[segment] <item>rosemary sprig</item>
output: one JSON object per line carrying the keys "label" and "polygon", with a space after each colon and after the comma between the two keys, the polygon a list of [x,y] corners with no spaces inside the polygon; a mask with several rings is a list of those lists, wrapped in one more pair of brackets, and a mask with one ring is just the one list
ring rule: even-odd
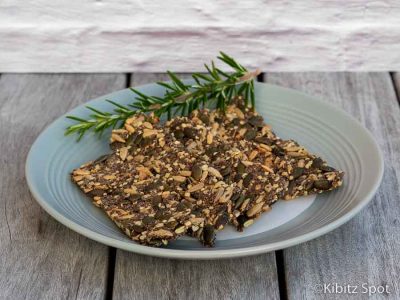
{"label": "rosemary sprig", "polygon": [[124,121],[136,113],[146,113],[151,112],[158,116],[166,114],[170,118],[176,114],[186,115],[201,106],[203,107],[209,102],[215,102],[216,108],[225,111],[226,107],[234,96],[241,95],[245,100],[246,105],[249,105],[254,108],[254,79],[261,71],[257,69],[255,72],[250,72],[231,57],[221,51],[218,59],[232,68],[232,72],[227,73],[216,67],[213,61],[210,65],[204,64],[208,73],[195,73],[191,75],[196,83],[190,85],[186,84],[181,80],[172,72],[168,71],[171,82],[159,82],[157,83],[165,88],[165,95],[161,97],[146,95],[131,87],[131,91],[136,94],[136,101],[126,106],[122,105],[110,100],[106,100],[116,107],[112,112],[103,112],[89,106],[86,107],[92,112],[88,120],[74,116],[67,116],[67,118],[77,122],[77,123],[66,128],[65,135],[73,134],[74,133],[78,134],[78,141],[83,137],[85,133],[91,130],[101,135],[105,129],[118,127],[123,125]]}

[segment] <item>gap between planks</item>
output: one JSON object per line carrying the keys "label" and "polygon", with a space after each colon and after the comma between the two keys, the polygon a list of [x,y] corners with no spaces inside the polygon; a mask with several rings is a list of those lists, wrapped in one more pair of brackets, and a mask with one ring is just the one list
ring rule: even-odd
{"label": "gap between planks", "polygon": [[[309,73],[267,73],[268,82],[307,93],[338,106],[345,110],[359,120],[374,136],[381,148],[385,161],[385,174],[380,188],[373,199],[366,208],[344,225],[329,233],[311,241],[288,248],[283,251],[284,257],[288,297],[292,299],[333,299],[336,295],[315,293],[314,287],[318,284],[329,283],[360,285],[366,282],[373,285],[386,284],[390,285],[391,295],[385,295],[392,299],[399,299],[399,287],[397,278],[400,271],[396,262],[399,258],[398,220],[399,208],[396,204],[399,192],[398,160],[400,117],[399,104],[393,89],[393,78],[398,89],[400,85],[398,72],[390,78],[389,73]],[[361,294],[358,294],[351,298],[363,299]]]}
{"label": "gap between planks", "polygon": [[[116,254],[114,276],[113,290],[113,299],[131,298],[133,299],[154,298],[167,299],[171,298],[178,299],[214,299],[226,297],[227,293],[235,299],[249,298],[256,299],[283,299],[279,294],[279,286],[276,267],[276,259],[274,253],[264,254],[250,257],[216,261],[185,261],[156,258],[134,254],[117,249]],[[167,80],[164,73],[147,73],[140,74],[136,73],[126,77],[126,81],[128,85],[136,86],[160,80]],[[172,279],[178,277],[189,278],[190,285]],[[164,283],[162,289],[155,283],[162,279]],[[184,78],[188,78],[188,74],[177,74]],[[261,74],[257,79],[261,82],[263,78]]]}
{"label": "gap between planks", "polygon": [[[109,247],[108,258],[107,275],[106,288],[105,299],[108,300],[113,298],[113,294],[114,280],[115,275],[116,255],[117,249],[113,247]],[[129,88],[131,85],[131,73],[125,73],[125,88]]]}
{"label": "gap between planks", "polygon": [[[278,281],[279,293],[280,300],[288,300],[287,287],[286,281],[285,266],[283,250],[276,250],[275,253],[276,268]],[[263,72],[257,76],[257,81],[260,82],[265,82],[266,79],[265,72]]]}
{"label": "gap between planks", "polygon": [[389,73],[392,81],[393,87],[397,100],[400,106],[400,73],[398,72],[391,72]]}
{"label": "gap between planks", "polygon": [[[59,116],[87,99],[92,99],[113,90],[119,90],[125,86],[125,77],[117,74],[2,74],[0,82],[0,128],[6,130],[0,131],[0,135],[3,142],[0,148],[0,169],[7,169],[6,173],[0,172],[0,212],[3,216],[0,220],[2,224],[0,250],[1,254],[0,299],[7,299],[46,299],[55,299],[75,297],[79,299],[105,299],[105,292],[107,268],[108,248],[76,233],[58,223],[39,206],[33,198],[25,182],[24,173],[25,160],[31,144],[46,125]],[[22,113],[20,107],[24,108]]]}

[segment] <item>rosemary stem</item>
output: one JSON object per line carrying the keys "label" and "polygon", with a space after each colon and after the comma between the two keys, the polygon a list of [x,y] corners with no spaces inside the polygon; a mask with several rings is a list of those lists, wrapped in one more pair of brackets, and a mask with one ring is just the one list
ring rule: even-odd
{"label": "rosemary stem", "polygon": [[87,119],[75,116],[68,116],[66,117],[78,123],[67,127],[65,133],[67,135],[74,133],[78,134],[78,140],[88,131],[93,131],[101,135],[104,130],[108,128],[114,128],[123,125],[126,120],[136,113],[146,113],[150,112],[159,117],[166,113],[169,119],[176,113],[188,114],[192,111],[201,107],[205,107],[206,102],[216,102],[216,108],[224,112],[227,106],[230,102],[231,97],[241,95],[245,100],[246,106],[249,102],[254,110],[254,79],[261,73],[260,68],[250,72],[231,57],[220,51],[218,59],[233,69],[233,72],[229,74],[216,67],[213,61],[210,66],[205,65],[208,73],[195,73],[192,76],[196,83],[191,85],[186,84],[173,73],[168,71],[171,82],[157,82],[166,89],[163,97],[146,95],[139,91],[132,88],[131,89],[136,95],[135,102],[126,106],[114,101],[106,100],[110,103],[115,106],[113,112],[103,112],[93,107],[87,106],[91,113]]}

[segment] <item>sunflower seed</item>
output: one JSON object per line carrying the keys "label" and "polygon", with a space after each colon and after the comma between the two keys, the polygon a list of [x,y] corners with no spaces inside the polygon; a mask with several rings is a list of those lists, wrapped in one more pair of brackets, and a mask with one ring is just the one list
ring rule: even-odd
{"label": "sunflower seed", "polygon": [[186,226],[182,226],[178,227],[176,230],[175,228],[175,233],[180,234],[184,232],[186,228],[184,227]]}
{"label": "sunflower seed", "polygon": [[172,179],[178,182],[182,183],[186,182],[187,178],[183,176],[177,175],[172,177],[172,178],[174,178]]}
{"label": "sunflower seed", "polygon": [[246,214],[248,217],[252,217],[258,213],[262,211],[261,210],[264,204],[263,202],[256,204],[246,212]]}

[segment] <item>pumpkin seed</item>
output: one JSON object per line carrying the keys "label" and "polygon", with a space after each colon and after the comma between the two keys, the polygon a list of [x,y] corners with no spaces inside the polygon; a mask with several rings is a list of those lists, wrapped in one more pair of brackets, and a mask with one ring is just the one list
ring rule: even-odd
{"label": "pumpkin seed", "polygon": [[155,218],[150,216],[145,216],[142,221],[144,223],[142,224],[149,225],[150,225],[154,223],[155,222]]}
{"label": "pumpkin seed", "polygon": [[145,231],[145,227],[140,225],[133,224],[132,227],[135,232],[140,233],[144,231]]}
{"label": "pumpkin seed", "polygon": [[247,223],[245,222],[249,220],[248,219],[245,215],[241,215],[239,216],[238,216],[237,220],[239,224],[238,229],[240,231],[242,231],[245,223]]}
{"label": "pumpkin seed", "polygon": [[141,197],[141,195],[139,194],[132,194],[130,195],[129,196],[129,200],[133,202],[134,202],[138,201]]}
{"label": "pumpkin seed", "polygon": [[233,202],[236,202],[239,198],[241,194],[239,193],[241,192],[237,192],[233,194],[231,198],[232,203]]}
{"label": "pumpkin seed", "polygon": [[151,200],[153,206],[158,206],[158,204],[162,202],[162,196],[160,195],[156,195],[152,197]]}
{"label": "pumpkin seed", "polygon": [[250,184],[253,178],[253,176],[250,172],[249,174],[247,174],[245,178],[243,180],[243,185],[244,187],[248,187]]}
{"label": "pumpkin seed", "polygon": [[197,165],[194,165],[191,171],[192,171],[192,176],[195,180],[199,181],[202,177],[202,171],[201,166]]}
{"label": "pumpkin seed", "polygon": [[232,123],[236,126],[238,126],[240,123],[240,119],[238,118],[234,118],[232,121]]}
{"label": "pumpkin seed", "polygon": [[182,202],[180,202],[177,206],[177,210],[179,211],[183,211],[187,209],[184,203]]}
{"label": "pumpkin seed", "polygon": [[140,145],[144,147],[145,147],[151,144],[151,143],[153,139],[149,137],[145,137],[147,138],[143,138],[141,141]]}
{"label": "pumpkin seed", "polygon": [[276,146],[272,148],[272,151],[274,155],[279,156],[284,156],[285,154],[285,150],[282,148],[276,145]]}
{"label": "pumpkin seed", "polygon": [[163,220],[168,219],[171,215],[167,210],[162,209],[158,210],[155,214],[155,219],[159,220]]}
{"label": "pumpkin seed", "polygon": [[263,127],[263,121],[264,121],[262,117],[260,116],[252,116],[248,121],[248,123],[254,126],[255,127]]}
{"label": "pumpkin seed", "polygon": [[149,241],[147,241],[149,245],[157,247],[159,247],[164,244],[163,239],[153,239]]}
{"label": "pumpkin seed", "polygon": [[240,196],[236,202],[234,208],[236,209],[240,207],[246,198],[245,195],[241,194],[243,195],[240,195]]}
{"label": "pumpkin seed", "polygon": [[272,141],[267,137],[265,136],[261,136],[263,137],[257,137],[255,140],[256,142],[264,144],[270,146],[272,145]]}
{"label": "pumpkin seed", "polygon": [[331,188],[331,184],[328,180],[322,179],[318,180],[317,179],[314,183],[314,188],[321,190],[327,190]]}
{"label": "pumpkin seed", "polygon": [[297,183],[293,180],[291,181],[290,182],[288,186],[288,194],[292,194],[294,188],[296,184]]}
{"label": "pumpkin seed", "polygon": [[143,138],[142,134],[138,134],[133,142],[134,145],[140,145],[143,139]]}
{"label": "pumpkin seed", "polygon": [[220,171],[220,174],[224,177],[228,176],[229,174],[230,176],[231,171],[232,171],[230,166],[228,166],[226,167]]}
{"label": "pumpkin seed", "polygon": [[218,218],[215,223],[215,225],[217,229],[221,229],[221,225],[222,227],[226,225],[228,221],[228,215],[225,213],[218,217]]}
{"label": "pumpkin seed", "polygon": [[246,171],[246,166],[241,162],[239,162],[237,168],[237,173],[241,175],[245,173]]}
{"label": "pumpkin seed", "polygon": [[301,176],[301,174],[302,176],[304,172],[304,168],[297,167],[295,168],[294,169],[291,175],[292,175],[294,179],[295,179]]}
{"label": "pumpkin seed", "polygon": [[196,216],[202,216],[202,210],[199,208],[195,208],[195,209],[191,211],[191,215],[192,214]]}
{"label": "pumpkin seed", "polygon": [[322,159],[318,157],[319,158],[315,158],[312,163],[311,167],[314,168],[320,168],[322,166],[323,162],[323,160]]}
{"label": "pumpkin seed", "polygon": [[128,136],[127,141],[126,139],[126,144],[127,146],[132,145],[139,134],[140,133],[136,132]]}
{"label": "pumpkin seed", "polygon": [[314,181],[310,180],[308,181],[304,184],[304,189],[308,191],[311,190],[314,184]]}
{"label": "pumpkin seed", "polygon": [[178,222],[174,220],[170,221],[166,223],[166,227],[171,228],[169,229],[174,229],[178,224]]}
{"label": "pumpkin seed", "polygon": [[209,117],[205,114],[201,114],[200,113],[199,118],[205,125],[209,125],[210,123]]}
{"label": "pumpkin seed", "polygon": [[249,129],[251,130],[247,130],[244,136],[245,139],[249,141],[254,140],[255,136],[256,138],[257,132],[257,131],[253,129]]}
{"label": "pumpkin seed", "polygon": [[186,137],[190,139],[195,139],[197,135],[197,133],[195,129],[191,127],[185,127],[183,131],[183,132],[185,136]]}
{"label": "pumpkin seed", "polygon": [[173,133],[176,139],[180,139],[184,138],[184,132],[181,130],[178,129],[173,132]]}
{"label": "pumpkin seed", "polygon": [[236,174],[234,178],[234,182],[238,182],[242,179],[242,175],[240,174]]}
{"label": "pumpkin seed", "polygon": [[324,172],[332,172],[336,170],[332,167],[324,165],[322,165],[319,169],[323,171]]}
{"label": "pumpkin seed", "polygon": [[192,203],[191,203],[188,201],[184,201],[182,202],[184,206],[188,209],[192,209],[193,206]]}
{"label": "pumpkin seed", "polygon": [[215,233],[214,226],[209,224],[208,224],[204,226],[203,232],[203,236],[202,241],[203,239],[203,244],[206,246],[213,246],[215,239]]}
{"label": "pumpkin seed", "polygon": [[107,158],[111,155],[109,154],[105,154],[107,155],[103,155],[97,158],[93,163],[96,164],[101,163],[107,160]]}
{"label": "pumpkin seed", "polygon": [[103,190],[99,189],[95,189],[93,190],[88,193],[91,197],[97,196],[101,196],[106,192]]}
{"label": "pumpkin seed", "polygon": [[160,187],[161,183],[157,180],[157,181],[150,182],[149,184],[144,187],[143,192],[147,193],[151,191],[156,190]]}
{"label": "pumpkin seed", "polygon": [[219,150],[218,147],[209,147],[205,152],[207,156],[212,157],[217,153],[218,153]]}

